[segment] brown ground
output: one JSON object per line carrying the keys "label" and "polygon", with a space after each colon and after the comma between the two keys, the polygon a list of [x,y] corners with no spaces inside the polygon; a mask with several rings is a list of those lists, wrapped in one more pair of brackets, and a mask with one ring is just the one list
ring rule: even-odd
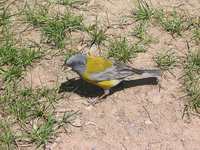
{"label": "brown ground", "polygon": [[[182,117],[185,101],[179,97],[184,96],[179,78],[182,74],[180,65],[171,71],[174,75],[168,72],[164,72],[160,82],[162,87],[160,91],[157,85],[143,85],[126,88],[122,90],[118,90],[106,98],[102,103],[98,104],[94,107],[84,105],[87,101],[86,91],[80,92],[79,89],[73,92],[69,92],[65,91],[66,96],[58,105],[58,110],[79,110],[81,113],[75,122],[76,125],[82,125],[82,128],[72,128],[70,134],[61,134],[54,143],[48,146],[53,150],[200,150],[200,120],[196,117],[182,119]],[[96,14],[102,24],[108,24],[108,20],[112,27],[116,27],[109,30],[109,34],[119,35],[124,34],[128,36],[133,29],[133,25],[127,25],[122,28],[114,24],[119,24],[124,16],[129,15],[131,10],[135,7],[133,0],[91,0],[87,7],[89,11],[83,12],[84,18],[86,23],[94,22]],[[148,51],[144,54],[140,54],[137,58],[133,60],[131,64],[136,67],[153,68],[156,66],[152,58],[160,49],[175,49],[181,57],[187,51],[186,42],[186,38],[180,38],[178,37],[174,39],[167,33],[158,26],[151,25],[148,30],[150,35],[159,40],[159,42],[153,43],[148,47]],[[59,56],[51,59],[46,59],[42,61],[28,73],[25,79],[31,81],[32,87],[43,86],[53,86],[65,82],[67,77],[72,78],[71,73],[63,72],[60,67],[63,62],[63,57]],[[159,7],[171,10],[173,5],[183,10],[187,11],[191,14],[198,14],[200,10],[200,0],[152,0],[153,7]]]}

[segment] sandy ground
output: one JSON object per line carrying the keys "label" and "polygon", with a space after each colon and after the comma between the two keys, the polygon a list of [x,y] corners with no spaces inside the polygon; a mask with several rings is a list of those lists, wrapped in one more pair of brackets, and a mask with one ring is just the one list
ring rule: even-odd
{"label": "sandy ground", "polygon": [[[182,73],[179,65],[172,72],[172,74],[168,72],[164,72],[160,81],[161,89],[156,85],[148,81],[134,81],[131,87],[125,85],[121,85],[115,88],[113,94],[109,96],[101,103],[94,106],[89,106],[85,105],[89,96],[97,96],[103,92],[98,89],[96,91],[93,87],[87,90],[79,88],[73,92],[68,92],[67,86],[73,86],[79,84],[90,86],[80,81],[73,81],[70,83],[66,81],[66,77],[73,78],[74,74],[63,72],[60,66],[63,62],[63,57],[59,56],[51,59],[46,59],[42,61],[29,71],[25,77],[25,81],[31,81],[32,87],[43,86],[53,86],[62,83],[66,89],[63,90],[65,97],[58,105],[58,110],[80,110],[80,114],[74,124],[83,126],[79,128],[72,128],[69,135],[60,134],[53,144],[48,146],[53,150],[200,150],[200,122],[199,118],[193,116],[182,119],[185,100],[179,97],[185,95],[182,91],[182,87],[180,79]],[[94,22],[96,14],[102,24],[111,24],[115,25],[122,21],[122,17],[130,14],[131,10],[135,8],[134,1],[130,0],[91,0],[87,7],[92,9],[88,12],[82,12],[86,23]],[[140,68],[155,68],[155,64],[151,58],[161,49],[175,49],[179,56],[183,55],[187,51],[186,42],[186,38],[173,38],[167,33],[160,28],[151,24],[147,32],[160,41],[149,45],[147,53],[141,54],[132,61],[131,65]],[[200,9],[200,0],[152,0],[152,5],[155,7],[170,9],[174,6],[191,14],[198,14]],[[134,28],[131,24],[119,29],[117,25],[116,28],[110,29],[109,33],[113,33],[114,35],[127,34]]]}

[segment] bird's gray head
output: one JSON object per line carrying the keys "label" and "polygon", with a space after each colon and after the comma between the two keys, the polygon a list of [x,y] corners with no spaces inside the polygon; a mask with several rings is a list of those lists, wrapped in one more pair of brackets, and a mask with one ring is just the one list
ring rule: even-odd
{"label": "bird's gray head", "polygon": [[73,69],[72,70],[78,73],[79,74],[85,73],[84,72],[86,68],[86,56],[81,54],[77,54],[72,56],[67,60],[66,59],[64,65],[69,67]]}

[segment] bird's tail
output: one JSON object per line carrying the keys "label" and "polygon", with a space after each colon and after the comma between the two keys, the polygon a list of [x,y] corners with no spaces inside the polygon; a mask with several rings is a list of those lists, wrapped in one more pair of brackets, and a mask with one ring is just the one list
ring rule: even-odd
{"label": "bird's tail", "polygon": [[153,77],[159,78],[161,74],[160,70],[158,69],[154,69],[150,70],[140,70],[142,71],[142,75],[141,73],[142,77],[146,78]]}
{"label": "bird's tail", "polygon": [[161,71],[158,69],[141,69],[131,68],[132,73],[133,74],[129,76],[124,79],[124,80],[128,81],[126,80],[134,80],[144,78],[157,78],[159,80],[161,75]]}

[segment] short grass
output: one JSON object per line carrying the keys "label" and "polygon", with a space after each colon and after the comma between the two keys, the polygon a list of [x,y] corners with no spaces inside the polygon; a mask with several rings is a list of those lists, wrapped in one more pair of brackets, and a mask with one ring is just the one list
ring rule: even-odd
{"label": "short grass", "polygon": [[84,19],[80,16],[77,16],[73,14],[70,12],[65,13],[64,15],[58,14],[54,16],[51,16],[48,12],[48,6],[38,5],[37,4],[36,8],[31,8],[28,5],[24,12],[27,22],[33,25],[33,26],[40,27],[43,34],[46,38],[47,39],[47,43],[49,43],[52,45],[53,45],[58,48],[64,48],[66,43],[66,41],[70,39],[70,34],[72,31],[83,30],[84,30],[84,26],[82,22],[83,20]]}
{"label": "short grass", "polygon": [[189,106],[190,106],[198,112],[199,112],[200,104],[200,50],[196,50],[192,52],[190,51],[188,55],[187,54],[187,58],[185,66],[185,78],[184,83],[186,87],[186,90],[188,94],[190,100],[189,101]]}
{"label": "short grass", "polygon": [[52,2],[63,5],[72,7],[76,5],[80,5],[86,3],[86,0],[50,0],[48,1]]}
{"label": "short grass", "polygon": [[148,44],[154,40],[152,38],[149,34],[148,36],[147,29],[148,23],[144,22],[140,23],[135,27],[133,32],[133,36],[135,36],[141,41],[138,41],[144,44]]}
{"label": "short grass", "polygon": [[154,15],[154,19],[155,17],[164,29],[165,30],[171,34],[174,35],[174,34],[181,35],[181,32],[184,28],[183,24],[184,22],[182,18],[175,10],[172,12],[167,14],[167,13],[163,11],[165,10],[155,10]]}
{"label": "short grass", "polygon": [[146,21],[150,20],[153,15],[154,11],[145,0],[138,0],[137,3],[138,1],[138,6],[136,11],[133,11],[134,19],[135,17],[136,21]]}
{"label": "short grass", "polygon": [[[14,143],[13,138],[15,137],[15,142],[21,141],[19,142],[25,144],[28,142],[32,144],[38,146],[36,147],[45,146],[48,142],[52,141],[58,130],[65,127],[66,124],[72,124],[75,113],[69,117],[65,117],[67,113],[63,113],[63,116],[59,117],[55,117],[56,112],[54,105],[61,99],[61,95],[59,95],[57,89],[44,89],[46,88],[39,89],[23,88],[19,89],[15,83],[13,84],[7,85],[5,90],[3,94],[0,99],[0,106],[7,117],[12,118],[15,123],[15,126],[21,129],[12,136],[13,132],[8,132],[5,134],[11,134],[0,138],[4,139],[3,143],[8,146],[10,144]],[[14,136],[18,134],[19,136]]]}
{"label": "short grass", "polygon": [[31,24],[36,27],[40,27],[46,23],[46,21],[50,20],[49,19],[48,12],[48,6],[39,5],[35,5],[34,8],[33,8],[27,4],[24,11],[23,12],[24,16],[25,14],[26,22]]}
{"label": "short grass", "polygon": [[2,35],[1,39],[0,48],[0,75],[4,77],[2,78],[6,81],[9,81],[14,80],[17,78],[21,77],[21,76],[23,72],[29,64],[30,65],[36,59],[40,58],[41,57],[41,53],[39,50],[28,48],[17,47],[13,37],[13,33],[10,32],[10,17],[5,17],[8,12],[3,8],[4,17],[3,20],[4,20],[2,26],[1,35]]}
{"label": "short grass", "polygon": [[9,12],[6,8],[3,7],[0,11],[0,27],[3,26],[5,26],[10,23],[10,18],[11,16]]}
{"label": "short grass", "polygon": [[133,54],[131,48],[128,43],[127,39],[123,38],[120,38],[122,39],[112,41],[109,47],[110,47],[110,49],[108,53],[108,57],[113,57],[115,60],[120,61],[126,62],[130,60],[133,56]]}
{"label": "short grass", "polygon": [[94,45],[100,46],[107,38],[107,34],[106,36],[105,31],[98,26],[98,22],[96,20],[96,23],[92,25],[90,25],[90,26],[86,28],[86,30],[90,38],[91,45],[96,44]]}
{"label": "short grass", "polygon": [[28,48],[20,48],[16,46],[15,45],[11,36],[13,36],[8,33],[4,34],[5,41],[3,41],[0,45],[0,73],[3,77],[5,81],[10,81],[15,79],[21,77],[21,76],[23,72],[29,64],[30,65],[36,59],[40,58],[41,57],[41,53],[39,50]]}
{"label": "short grass", "polygon": [[72,13],[68,13],[63,16],[60,16],[58,15],[50,19],[46,22],[46,24],[42,29],[43,34],[47,37],[47,41],[52,44],[59,48],[64,48],[65,46],[65,42],[66,38],[70,38],[70,33],[73,31],[79,30],[83,30],[82,18],[81,16],[77,16],[70,14]]}
{"label": "short grass", "polygon": [[146,30],[147,24],[145,23],[140,23],[139,25],[135,27],[133,34],[135,36],[142,40],[145,39],[146,35]]}
{"label": "short grass", "polygon": [[[73,121],[77,113],[71,112],[63,112],[60,117],[56,116],[56,111],[55,104],[61,99],[62,95],[58,93],[57,88],[48,89],[44,87],[42,88],[35,89],[24,87],[20,83],[20,81],[23,77],[23,73],[26,71],[27,67],[33,65],[33,62],[40,59],[45,54],[44,51],[39,48],[31,48],[25,45],[21,46],[22,44],[17,41],[14,34],[11,29],[12,23],[10,17],[5,16],[6,11],[2,12],[0,22],[1,20],[0,53],[0,81],[4,80],[3,88],[1,84],[0,99],[0,149],[19,149],[23,146],[20,145],[30,145],[35,146],[40,149],[39,147],[45,147],[49,142],[53,140],[58,131],[65,131],[69,124],[73,125]],[[57,30],[52,27],[52,29],[48,30],[44,29],[49,25],[53,26],[53,21],[56,22],[54,19],[58,19],[58,23],[62,25],[62,22],[67,30],[63,32],[72,32],[73,30],[80,29],[76,23],[76,18],[68,15],[64,16],[64,18],[59,18],[49,17],[46,9],[41,9],[36,12],[37,8],[33,11],[29,9],[30,14],[26,12],[24,15],[27,17],[27,21],[34,26],[45,30],[45,32],[49,31],[47,36],[51,39],[51,35],[50,30]],[[54,36],[59,36],[61,35],[54,34]],[[57,23],[55,28],[58,28]],[[65,115],[70,114],[72,115]]]}
{"label": "short grass", "polygon": [[137,43],[135,44],[130,45],[127,39],[125,38],[119,38],[121,39],[116,39],[112,41],[111,42],[109,48],[110,46],[110,48],[108,52],[108,57],[111,57],[118,61],[125,62],[129,61],[131,58],[136,57],[136,54],[140,52],[145,52],[144,46]]}
{"label": "short grass", "polygon": [[[1,43],[0,52],[0,69],[5,81],[10,81],[5,83],[5,88],[3,93],[1,93],[0,101],[0,105],[1,109],[0,113],[3,113],[5,118],[12,118],[12,123],[14,120],[16,126],[21,129],[16,132],[9,124],[1,123],[0,128],[1,133],[0,140],[0,148],[5,149],[15,149],[17,146],[16,142],[19,141],[25,144],[28,141],[32,143],[37,146],[44,145],[53,137],[57,130],[57,126],[61,127],[61,121],[53,121],[54,115],[53,113],[54,109],[54,105],[60,97],[59,96],[57,90],[51,89],[40,89],[34,90],[30,88],[25,88],[19,89],[16,82],[18,78],[22,77],[22,74],[28,65],[31,65],[34,60],[41,57],[41,53],[33,49],[16,47],[14,40],[8,32],[7,34],[3,33],[5,34],[3,42]],[[32,127],[31,123],[33,120],[38,120]],[[62,121],[62,127],[64,124]],[[21,136],[16,136],[18,134]]]}
{"label": "short grass", "polygon": [[163,50],[165,51],[162,51],[158,53],[157,54],[154,58],[154,60],[159,68],[162,70],[168,70],[172,69],[177,65],[178,59],[173,51],[169,50],[167,51]]}
{"label": "short grass", "polygon": [[42,145],[46,145],[49,141],[51,138],[52,137],[54,136],[55,132],[54,127],[56,123],[56,121],[53,117],[53,115],[52,117],[51,115],[47,117],[46,121],[41,124],[37,126],[38,125],[33,126],[32,130],[29,132],[28,132],[26,136],[30,139],[31,142],[36,143],[36,144],[38,147]]}
{"label": "short grass", "polygon": [[193,33],[192,38],[197,44],[200,43],[200,24],[199,27],[195,27],[192,31],[192,35]]}
{"label": "short grass", "polygon": [[[29,122],[34,118],[36,118],[41,117],[45,119],[51,114],[52,108],[53,107],[52,104],[56,102],[59,98],[57,94],[55,89],[51,90],[47,89],[41,89],[35,90],[35,91],[29,88],[25,89],[24,89],[17,91],[19,94],[14,93],[16,94],[14,96],[10,95],[11,96],[9,101],[6,99],[4,99],[8,97],[2,97],[4,98],[3,100],[10,103],[12,105],[8,107],[8,111],[18,120],[22,122]],[[10,91],[8,91],[7,95],[8,95]],[[43,102],[42,100],[43,98]]]}
{"label": "short grass", "polygon": [[0,134],[1,132],[0,137],[0,149],[5,150],[3,149],[7,150],[14,149],[16,148],[15,141],[16,138],[14,134],[13,133],[13,132],[10,127],[10,124],[7,122],[9,121],[7,121],[3,119],[3,120],[0,121]]}

